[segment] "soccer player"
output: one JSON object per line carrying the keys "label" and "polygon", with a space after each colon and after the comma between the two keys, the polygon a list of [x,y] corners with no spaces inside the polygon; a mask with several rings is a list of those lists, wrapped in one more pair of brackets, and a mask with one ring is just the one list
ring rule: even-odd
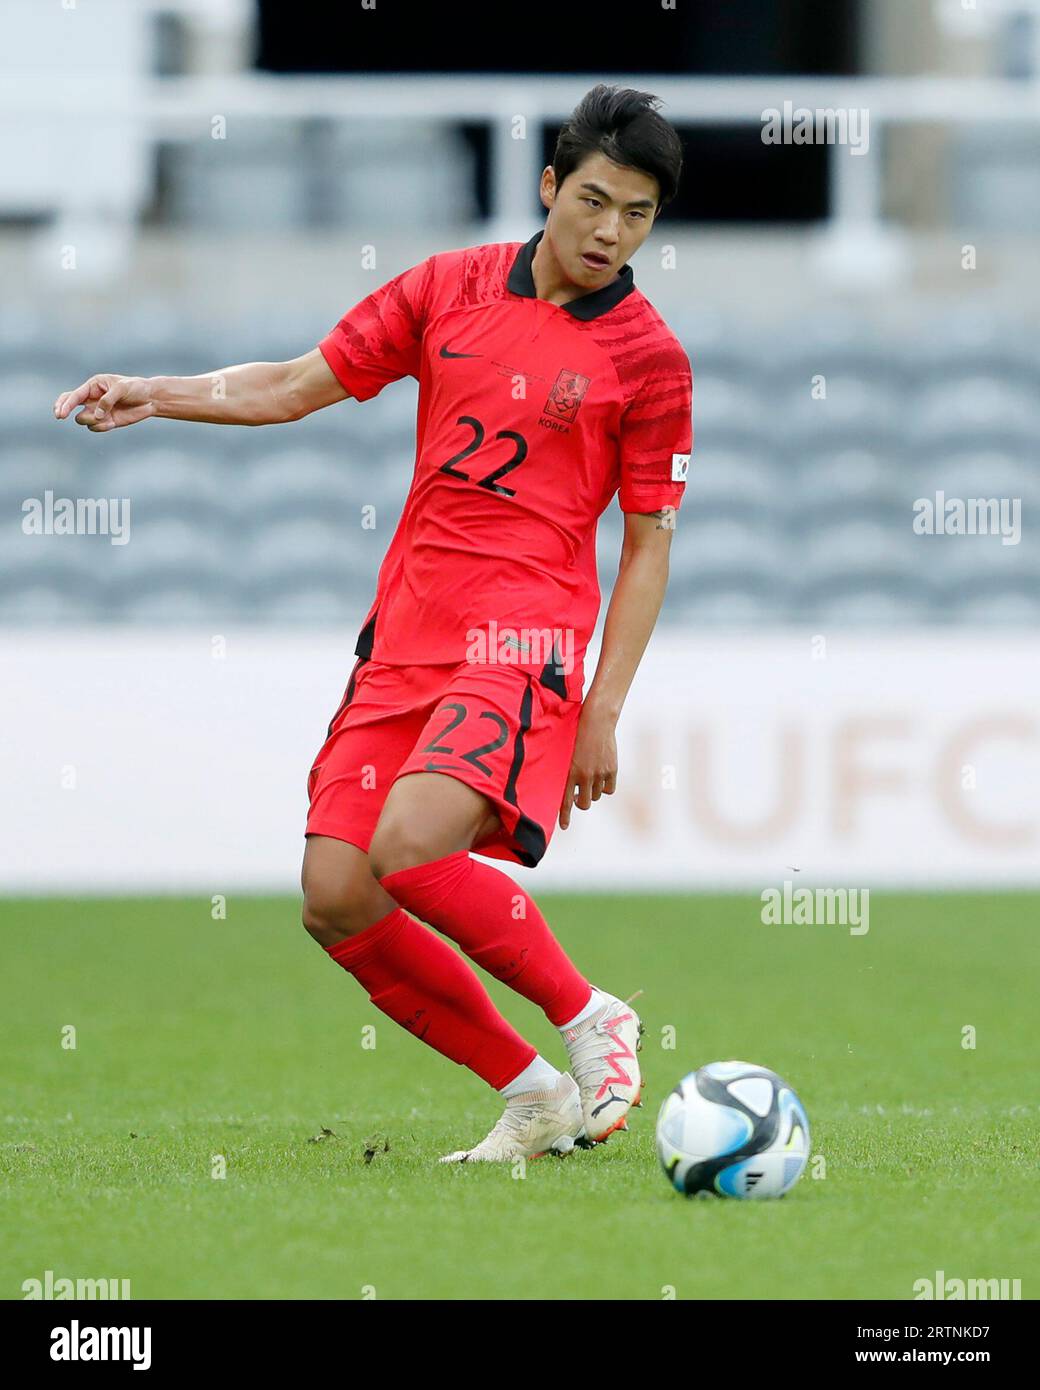
{"label": "soccer player", "polygon": [[[303,872],[304,925],[330,958],[357,979],[380,1011],[500,1092],[505,1110],[486,1138],[441,1160],[508,1160],[602,1142],[640,1101],[639,1020],[634,1008],[582,976],[527,893],[506,873],[470,854],[537,866],[554,831],[617,785],[616,723],[664,598],[671,538],[692,446],[692,376],[683,346],[634,283],[630,262],[676,190],[683,156],[679,138],[648,93],[597,85],[564,124],[539,186],[547,222],[531,240],[441,252],[398,275],[352,308],[313,351],[287,363],[249,363],[193,378],[97,376],[57,399],[55,413],[98,433],[156,417],[253,425],[290,421],[349,397],[364,402],[407,374],[420,382],[413,481],[357,643],[355,665],[311,770]],[[441,937],[450,938],[476,964],[541,1008],[560,1032],[571,1067],[563,1074],[519,1035],[495,1008],[477,974]],[[625,523],[623,547],[594,679],[583,701],[583,657],[599,611],[595,540],[597,520],[618,492]]]}

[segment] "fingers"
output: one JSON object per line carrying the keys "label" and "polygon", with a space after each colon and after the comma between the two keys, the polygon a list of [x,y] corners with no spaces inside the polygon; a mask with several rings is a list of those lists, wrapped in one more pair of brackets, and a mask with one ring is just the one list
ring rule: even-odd
{"label": "fingers", "polygon": [[56,418],[61,419],[67,418],[71,411],[90,399],[92,392],[96,385],[100,390],[104,389],[102,381],[107,385],[107,380],[96,377],[91,377],[79,387],[61,394],[55,403],[54,410]]}
{"label": "fingers", "polygon": [[94,405],[88,402],[86,407],[75,419],[75,424],[85,426],[93,432],[103,432],[115,427],[115,421],[110,415],[99,420],[96,416]]}
{"label": "fingers", "polygon": [[571,811],[575,805],[582,810],[589,810],[593,802],[599,800],[602,795],[612,795],[616,788],[616,772],[591,774],[582,772],[572,766],[560,813],[559,825],[565,830],[569,825]]}
{"label": "fingers", "polygon": [[591,780],[588,775],[572,769],[568,782],[563,805],[561,810],[565,818],[561,823],[565,829],[569,822],[571,809],[576,805],[579,809],[586,810],[590,808],[592,799],[592,787]]}
{"label": "fingers", "polygon": [[129,392],[131,379],[102,374],[94,376],[73,391],[62,393],[55,402],[54,413],[56,418],[64,419],[74,410],[82,406],[88,407],[76,418],[76,423],[91,426],[92,421],[105,421],[110,417],[114,408]]}
{"label": "fingers", "polygon": [[103,394],[94,409],[95,418],[101,419],[110,413],[115,404],[123,398],[127,393],[131,384],[129,378],[123,378],[112,383]]}
{"label": "fingers", "polygon": [[591,781],[591,801],[598,801],[602,795],[613,793],[615,783],[613,774],[601,774],[594,775]]}

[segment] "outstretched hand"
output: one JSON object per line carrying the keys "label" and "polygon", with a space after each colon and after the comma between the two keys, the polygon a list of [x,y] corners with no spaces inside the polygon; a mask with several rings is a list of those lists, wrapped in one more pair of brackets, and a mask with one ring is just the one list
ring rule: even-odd
{"label": "outstretched hand", "polygon": [[79,407],[83,407],[75,419],[76,424],[85,426],[93,432],[102,432],[136,423],[155,414],[155,407],[149,382],[144,378],[105,373],[93,376],[74,390],[64,392],[57,399],[54,406],[55,419],[62,420]]}

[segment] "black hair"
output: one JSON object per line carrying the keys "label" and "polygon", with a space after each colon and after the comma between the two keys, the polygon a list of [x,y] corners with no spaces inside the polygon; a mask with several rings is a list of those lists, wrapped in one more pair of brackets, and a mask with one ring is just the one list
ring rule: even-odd
{"label": "black hair", "polygon": [[683,156],[682,144],[675,129],[657,110],[662,101],[650,93],[599,83],[586,94],[559,131],[552,163],[557,187],[592,153],[601,153],[619,165],[636,169],[654,177],[658,183],[660,195],[656,216],[674,197],[678,188]]}

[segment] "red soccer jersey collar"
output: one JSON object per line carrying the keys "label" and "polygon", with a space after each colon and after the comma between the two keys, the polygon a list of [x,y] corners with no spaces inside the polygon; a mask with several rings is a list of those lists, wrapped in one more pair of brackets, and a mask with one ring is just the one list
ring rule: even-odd
{"label": "red soccer jersey collar", "polygon": [[[616,280],[600,289],[558,306],[577,319],[587,321],[595,319],[611,310],[635,288],[633,273],[630,265],[626,263],[621,269]],[[507,282],[507,290],[523,297],[537,297],[532,270],[533,259],[538,244],[544,234],[544,228],[537,233],[519,250],[511,268]]]}

